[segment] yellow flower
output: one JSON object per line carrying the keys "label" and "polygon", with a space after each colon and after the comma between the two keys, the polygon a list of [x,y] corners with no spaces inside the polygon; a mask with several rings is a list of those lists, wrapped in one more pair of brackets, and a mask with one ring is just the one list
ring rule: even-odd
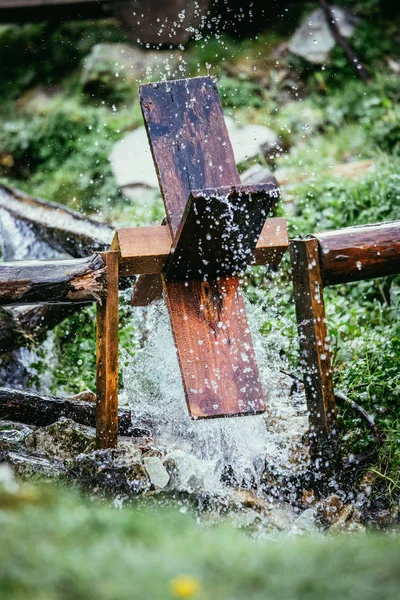
{"label": "yellow flower", "polygon": [[179,598],[191,598],[198,594],[200,590],[200,585],[199,581],[195,578],[191,576],[187,575],[179,575],[170,581],[172,594]]}

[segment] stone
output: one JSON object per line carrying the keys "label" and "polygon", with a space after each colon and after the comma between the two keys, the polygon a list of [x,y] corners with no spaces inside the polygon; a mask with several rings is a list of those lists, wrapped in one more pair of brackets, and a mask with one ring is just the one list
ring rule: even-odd
{"label": "stone", "polygon": [[270,179],[273,174],[271,170],[260,164],[256,163],[249,168],[241,174],[241,179],[243,184],[259,184],[264,183]]}
{"label": "stone", "polygon": [[318,529],[316,523],[316,510],[313,506],[305,510],[294,520],[293,525],[294,529],[299,531],[303,533],[315,533]]}
{"label": "stone", "polygon": [[[314,64],[322,64],[328,61],[330,51],[335,47],[335,42],[328,25],[322,8],[318,8],[306,17],[289,41],[289,51],[293,54],[297,55]],[[356,23],[359,21],[354,15],[344,9],[337,6],[331,6],[339,30],[343,37],[349,38],[353,35]]]}
{"label": "stone", "polygon": [[317,511],[318,509],[318,517],[323,524],[328,525],[333,523],[337,518],[343,508],[343,503],[337,495],[334,494],[324,499],[318,504]]}
{"label": "stone", "polygon": [[[148,142],[147,134],[144,126],[125,134],[114,146],[109,158],[116,181],[122,192],[127,195],[132,194],[132,188],[139,186],[158,189],[158,181]],[[278,135],[267,127],[259,125],[248,125],[240,126],[230,117],[225,118],[237,165],[258,155],[267,147],[271,147],[278,144]]]}
{"label": "stone", "polygon": [[71,419],[61,417],[59,420],[51,425],[37,429],[28,436],[25,441],[26,448],[31,452],[64,460],[85,452],[89,452],[95,448],[96,438],[96,434],[94,428],[79,424]]}
{"label": "stone", "polygon": [[355,533],[360,533],[365,531],[365,527],[360,523],[360,514],[351,503],[344,506],[339,512],[336,518],[328,529],[328,533],[332,534],[336,534],[345,531]]}
{"label": "stone", "polygon": [[286,531],[291,530],[295,516],[295,515],[292,509],[283,505],[274,507],[270,512],[268,516],[268,526],[278,530],[279,531]]}
{"label": "stone", "polygon": [[23,424],[2,421],[0,427],[0,451],[9,450],[14,450],[23,449],[25,440],[28,435],[32,434],[33,429]]}
{"label": "stone", "polygon": [[201,460],[192,455],[190,455],[181,450],[175,450],[166,455],[163,463],[170,477],[168,489],[182,492],[193,493],[213,490],[213,493],[217,488],[219,482],[215,481],[215,465],[213,461]]}
{"label": "stone", "polygon": [[156,489],[163,489],[168,485],[170,477],[160,458],[156,456],[146,456],[143,458],[143,462],[151,483]]}
{"label": "stone", "polygon": [[142,461],[141,452],[130,442],[121,442],[117,448],[111,449],[97,450],[88,454],[81,454],[69,461],[67,466],[69,478],[76,480],[84,487],[103,496],[112,497],[119,495],[130,497],[147,492],[150,488],[150,480]]}
{"label": "stone", "polygon": [[16,105],[19,110],[29,113],[34,113],[45,114],[51,110],[55,100],[62,96],[62,88],[59,86],[38,86],[27,91],[17,100]]}
{"label": "stone", "polygon": [[20,477],[28,479],[53,480],[64,476],[66,472],[64,465],[61,461],[52,459],[52,460],[42,457],[28,455],[27,453],[19,452],[9,451],[0,453],[0,462],[4,462],[11,466],[15,474]]}
{"label": "stone", "polygon": [[85,87],[100,86],[112,90],[136,86],[140,82],[150,77],[157,79],[171,77],[171,73],[175,70],[178,59],[176,52],[146,51],[128,44],[116,43],[101,43],[93,46],[90,53],[85,59],[81,79],[82,83]]}

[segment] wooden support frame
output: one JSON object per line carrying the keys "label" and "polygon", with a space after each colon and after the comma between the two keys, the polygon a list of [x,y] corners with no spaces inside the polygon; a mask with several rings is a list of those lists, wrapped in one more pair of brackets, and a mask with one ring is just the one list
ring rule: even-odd
{"label": "wooden support frame", "polygon": [[311,427],[311,451],[314,459],[334,460],[337,443],[336,434],[336,412],[332,368],[329,350],[329,338],[323,293],[323,287],[391,275],[400,273],[400,221],[393,221],[315,234],[303,239],[290,240],[290,251],[299,340],[304,377],[304,382]]}
{"label": "wooden support frame", "polygon": [[118,288],[119,272],[118,267],[119,259],[118,252],[112,251],[104,253],[107,277],[107,292],[105,301],[97,304],[96,351],[96,432],[98,448],[112,448],[117,446],[118,442],[118,329],[119,315]]}

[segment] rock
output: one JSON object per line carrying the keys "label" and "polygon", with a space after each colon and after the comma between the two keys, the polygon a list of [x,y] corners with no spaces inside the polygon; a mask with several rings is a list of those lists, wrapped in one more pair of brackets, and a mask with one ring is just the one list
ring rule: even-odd
{"label": "rock", "polygon": [[64,460],[85,452],[89,452],[95,448],[95,444],[96,436],[94,428],[79,424],[71,419],[61,417],[58,421],[49,426],[37,429],[26,438],[25,443],[28,450],[35,453],[58,458]]}
{"label": "rock", "polygon": [[337,518],[340,512],[343,508],[343,504],[339,497],[334,494],[326,498],[325,498],[319,502],[317,507],[318,517],[321,522],[326,525],[332,524]]}
{"label": "rock", "polygon": [[229,497],[230,503],[235,508],[245,507],[261,513],[267,514],[271,508],[270,504],[263,498],[260,497],[250,490],[244,489],[234,489]]}
{"label": "rock", "polygon": [[33,429],[23,424],[2,421],[0,427],[0,451],[9,450],[16,450],[24,448],[24,442],[27,436],[33,432]]}
{"label": "rock", "polygon": [[[335,45],[335,41],[331,33],[322,8],[318,8],[306,17],[289,41],[289,48],[290,52],[303,58],[311,63],[322,64],[328,60],[330,52]],[[358,21],[356,17],[347,11],[337,6],[331,6],[339,30],[342,35],[347,38],[351,37],[354,31],[355,25]]]}
{"label": "rock", "polygon": [[[144,126],[125,134],[123,138],[115,144],[109,157],[114,175],[116,179],[118,186],[122,188],[122,192],[129,194],[129,189],[138,186],[153,188],[158,188],[158,181],[148,142],[146,131]],[[270,129],[260,125],[250,125],[240,126],[236,124],[233,118],[227,116],[225,119],[237,164],[254,157],[261,153],[267,147],[272,147],[278,144],[278,135]]]}
{"label": "rock", "polygon": [[81,80],[85,87],[100,86],[110,90],[114,90],[136,86],[141,81],[151,76],[156,79],[160,79],[164,75],[169,78],[176,67],[178,59],[176,52],[146,51],[136,47],[126,44],[101,43],[93,46],[91,51],[85,60]]}
{"label": "rock", "polygon": [[241,174],[242,183],[247,184],[258,184],[267,182],[273,176],[272,171],[260,164],[256,163],[249,168]]}
{"label": "rock", "polygon": [[282,506],[278,506],[273,508],[270,512],[268,516],[268,525],[280,531],[287,531],[291,529],[295,518],[295,514],[291,508]]}
{"label": "rock", "polygon": [[57,460],[50,460],[46,458],[28,455],[27,453],[9,451],[0,453],[0,462],[6,462],[12,467],[15,474],[20,477],[30,479],[50,479],[59,478],[65,475],[66,471],[62,462]]}
{"label": "rock", "polygon": [[143,462],[148,475],[150,479],[151,483],[155,488],[162,489],[166,487],[169,481],[170,477],[161,460],[156,456],[147,456],[143,458]]}
{"label": "rock", "polygon": [[317,531],[316,518],[316,510],[314,507],[305,509],[293,522],[293,527],[299,531],[305,533],[314,533]]}
{"label": "rock", "polygon": [[0,464],[0,491],[8,493],[14,493],[19,487],[15,479],[14,471],[12,469],[10,465],[6,464]]}
{"label": "rock", "polygon": [[39,86],[25,92],[16,102],[17,108],[28,113],[36,113],[43,114],[51,110],[54,100],[62,95],[62,88],[59,86]]}
{"label": "rock", "polygon": [[215,482],[214,470],[215,464],[211,461],[201,460],[180,450],[175,450],[166,455],[163,463],[170,476],[170,480],[168,486],[169,490],[192,493],[211,490],[215,491],[219,482]]}
{"label": "rock", "polygon": [[328,533],[335,534],[339,533],[343,531],[352,532],[364,532],[365,528],[360,522],[360,514],[351,503],[344,506],[339,512],[337,516],[332,525],[328,528]]}
{"label": "rock", "polygon": [[233,118],[228,116],[225,119],[236,162],[237,165],[262,153],[267,153],[271,148],[279,147],[279,136],[271,129],[262,125],[243,125],[237,124]]}
{"label": "rock", "polygon": [[150,489],[150,480],[143,464],[140,451],[128,442],[122,442],[114,449],[97,450],[88,454],[81,454],[68,462],[68,474],[70,478],[75,479],[86,488],[105,496],[113,496],[120,495],[129,497],[137,494],[144,493]]}
{"label": "rock", "polygon": [[96,394],[90,390],[88,390],[69,396],[68,399],[72,401],[96,402]]}

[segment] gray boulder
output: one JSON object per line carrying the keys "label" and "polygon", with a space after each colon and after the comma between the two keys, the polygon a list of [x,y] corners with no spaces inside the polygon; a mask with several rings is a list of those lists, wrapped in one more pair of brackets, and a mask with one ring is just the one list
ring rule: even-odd
{"label": "gray boulder", "polygon": [[59,478],[65,475],[66,471],[64,465],[61,461],[35,456],[28,455],[28,453],[9,451],[0,453],[0,462],[4,462],[11,466],[15,474],[20,477],[26,479],[30,479],[51,480]]}
{"label": "gray boulder", "polygon": [[88,454],[81,454],[68,462],[68,473],[70,478],[75,479],[82,485],[88,489],[103,496],[109,496],[114,497],[118,495],[125,497],[130,497],[148,491],[150,487],[150,480],[142,461],[141,452],[129,442],[122,442],[114,449],[97,450]]}
{"label": "gray boulder", "polygon": [[[322,64],[328,60],[330,52],[335,45],[335,41],[331,33],[322,8],[318,8],[306,17],[289,41],[289,48],[290,52],[305,59],[311,63]],[[338,28],[343,37],[350,38],[353,34],[358,19],[347,11],[337,6],[331,6]]]}
{"label": "gray boulder", "polygon": [[36,430],[26,437],[25,444],[28,450],[36,454],[44,455],[64,460],[85,452],[89,452],[95,449],[95,440],[96,436],[94,428],[82,425],[77,423],[71,419],[61,417],[58,421],[53,424]]}

